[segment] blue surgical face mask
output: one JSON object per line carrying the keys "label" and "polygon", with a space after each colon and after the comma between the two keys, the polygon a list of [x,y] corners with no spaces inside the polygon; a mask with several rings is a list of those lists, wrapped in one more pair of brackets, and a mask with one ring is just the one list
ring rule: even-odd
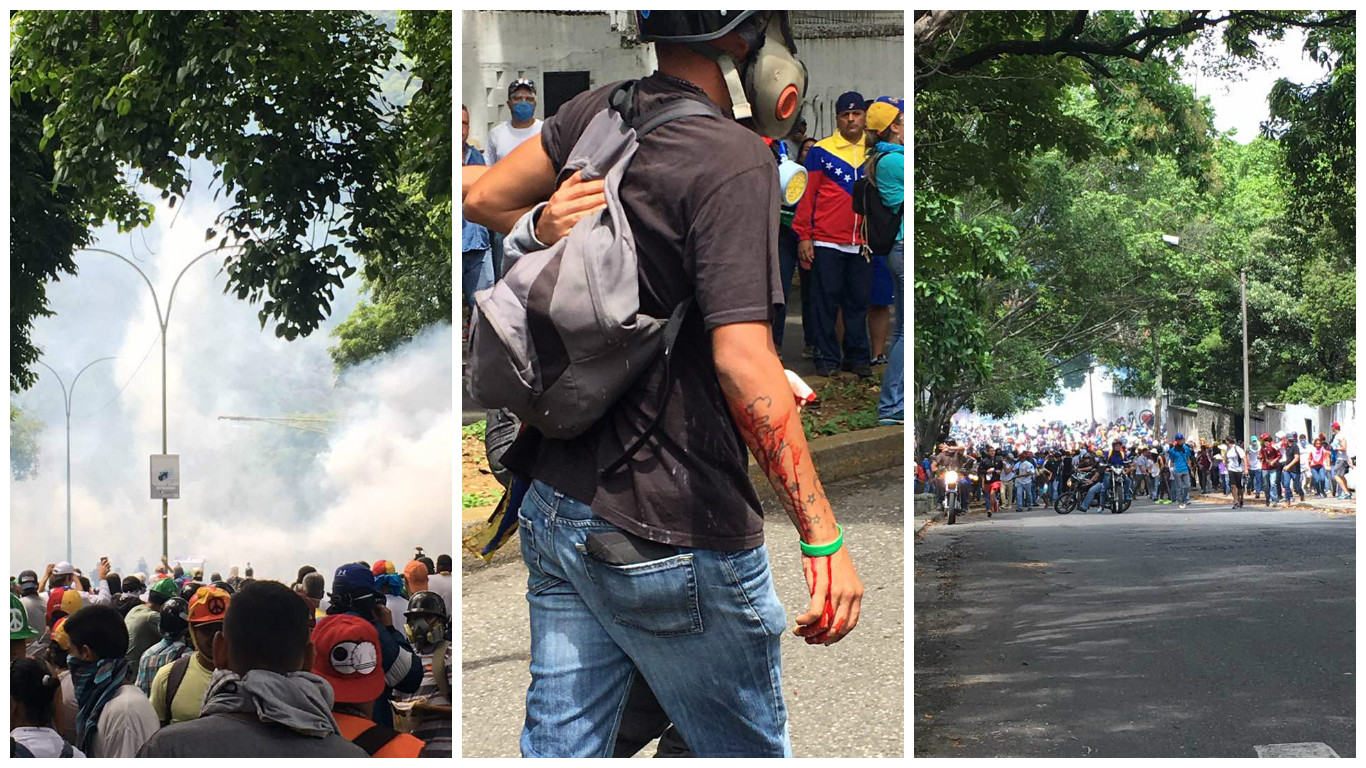
{"label": "blue surgical face mask", "polygon": [[524,122],[533,118],[535,106],[532,102],[523,101],[512,104],[511,111],[514,119],[518,122]]}

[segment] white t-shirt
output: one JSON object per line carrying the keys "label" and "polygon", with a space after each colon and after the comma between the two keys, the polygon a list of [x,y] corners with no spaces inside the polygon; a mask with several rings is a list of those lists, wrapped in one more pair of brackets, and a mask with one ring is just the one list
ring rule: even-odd
{"label": "white t-shirt", "polygon": [[[49,728],[27,727],[18,727],[11,730],[11,737],[20,744],[27,748],[36,758],[56,758],[60,756],[66,742],[62,738],[57,732]],[[73,747],[73,753],[70,757],[81,758],[87,757],[81,751]]]}
{"label": "white t-shirt", "polygon": [[452,602],[453,596],[452,589],[453,591],[452,577],[448,574],[438,574],[429,574],[428,581],[428,586],[429,590],[440,595],[445,603],[448,615],[453,615],[453,607]]}
{"label": "white t-shirt", "polygon": [[539,135],[543,124],[541,120],[535,120],[530,127],[519,129],[513,127],[510,122],[505,122],[496,126],[490,131],[488,139],[488,146],[484,151],[485,163],[491,166],[509,155],[515,148],[528,139]]}
{"label": "white t-shirt", "polygon": [[1236,472],[1240,473],[1244,471],[1245,450],[1235,445],[1226,447],[1224,453],[1228,472]]}
{"label": "white t-shirt", "polygon": [[123,685],[119,691],[105,706],[100,716],[94,744],[93,757],[98,758],[121,757],[135,757],[137,752],[159,728],[160,722],[149,700],[136,685]]}
{"label": "white t-shirt", "polygon": [[1015,465],[1015,476],[1016,480],[1027,480],[1031,479],[1035,472],[1036,468],[1032,462],[1026,460],[1022,460]]}

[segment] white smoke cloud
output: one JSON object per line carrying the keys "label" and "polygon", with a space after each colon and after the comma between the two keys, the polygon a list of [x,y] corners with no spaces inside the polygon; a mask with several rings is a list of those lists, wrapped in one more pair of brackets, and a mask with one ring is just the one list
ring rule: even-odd
{"label": "white smoke cloud", "polygon": [[[223,292],[222,256],[209,256],[188,269],[175,292],[167,338],[168,450],[181,455],[182,497],[169,503],[170,557],[205,557],[208,572],[252,563],[257,576],[290,582],[300,564],[311,564],[329,576],[340,563],[381,558],[406,562],[417,544],[433,555],[452,551],[453,455],[451,328],[431,328],[403,348],[351,371],[338,381],[327,353],[330,331],[355,308],[359,279],[353,277],[333,302],[333,315],[309,337],[286,343],[258,325],[256,307]],[[91,359],[115,354],[117,359],[90,367],[75,389],[71,430],[73,562],[90,573],[99,557],[107,554],[123,574],[131,573],[140,556],[155,565],[161,552],[161,503],[150,499],[148,455],[161,452],[161,368],[156,311],[151,295],[135,271],[108,255],[78,254],[79,274],[48,286],[55,317],[39,320],[34,333],[48,363],[67,381]],[[65,558],[65,421],[60,388],[51,373],[39,367],[39,383],[14,401],[42,421],[40,474],[29,481],[11,484],[10,574]],[[214,245],[203,240],[218,208],[201,191],[174,211],[162,208],[146,234],[101,229],[95,245],[136,259],[156,288],[164,309],[173,280],[189,260]],[[220,416],[280,417],[304,414],[329,418],[326,436],[262,422],[223,421]],[[209,171],[196,164],[195,176],[207,179]]]}

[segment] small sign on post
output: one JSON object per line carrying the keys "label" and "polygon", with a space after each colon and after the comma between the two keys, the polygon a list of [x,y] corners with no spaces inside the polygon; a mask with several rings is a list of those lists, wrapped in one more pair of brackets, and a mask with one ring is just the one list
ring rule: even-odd
{"label": "small sign on post", "polygon": [[150,467],[151,499],[180,499],[180,474],[179,455],[154,455],[150,457]]}

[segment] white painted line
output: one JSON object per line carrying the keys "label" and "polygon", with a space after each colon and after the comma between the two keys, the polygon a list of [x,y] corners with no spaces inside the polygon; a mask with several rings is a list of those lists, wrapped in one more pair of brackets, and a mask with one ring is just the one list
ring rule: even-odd
{"label": "white painted line", "polygon": [[1304,743],[1291,743],[1254,746],[1259,758],[1338,758],[1339,756],[1333,749],[1326,744],[1319,742],[1308,742]]}

